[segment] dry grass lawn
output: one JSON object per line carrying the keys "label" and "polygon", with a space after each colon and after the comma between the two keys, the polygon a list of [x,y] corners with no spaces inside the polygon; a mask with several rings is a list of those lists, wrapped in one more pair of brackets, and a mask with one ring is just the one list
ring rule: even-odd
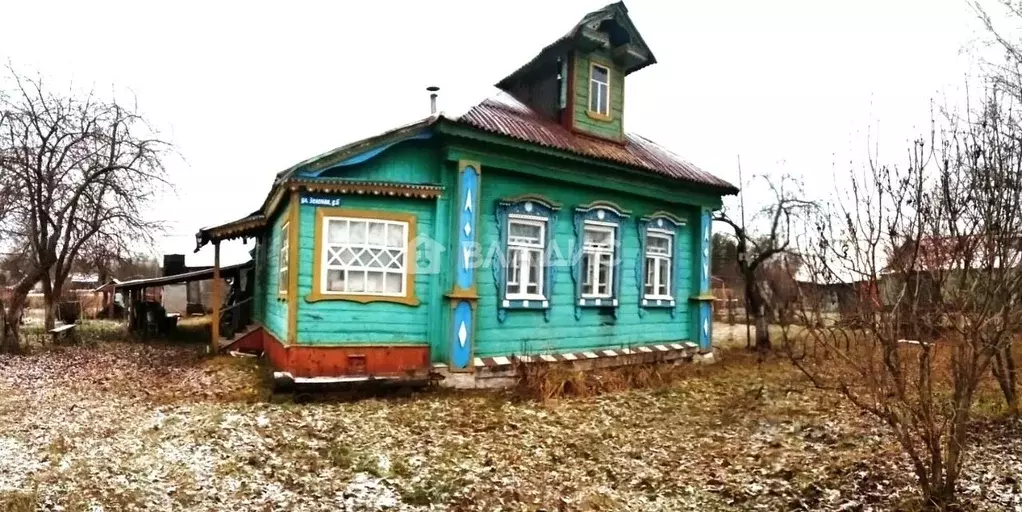
{"label": "dry grass lawn", "polygon": [[[299,405],[284,397],[268,397],[257,360],[200,357],[201,345],[101,343],[96,346],[59,348],[19,357],[0,356],[0,509],[5,510],[363,510],[882,510],[913,507],[914,490],[907,465],[876,422],[846,405],[839,397],[812,389],[787,363],[774,360],[761,365],[741,351],[725,352],[721,364],[688,368],[682,378],[658,387],[541,403],[493,393],[457,393],[435,390],[346,402],[327,397]],[[960,489],[969,510],[1015,510],[1022,508],[1022,442],[1006,425],[994,422],[978,425],[978,445]]]}

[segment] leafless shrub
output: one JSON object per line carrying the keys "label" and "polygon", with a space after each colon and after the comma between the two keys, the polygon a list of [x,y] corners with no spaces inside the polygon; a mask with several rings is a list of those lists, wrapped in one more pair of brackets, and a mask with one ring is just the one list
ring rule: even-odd
{"label": "leafless shrub", "polygon": [[808,320],[820,316],[811,299],[801,302],[806,328],[799,338],[785,343],[792,360],[817,386],[839,391],[854,404],[885,422],[912,464],[926,505],[931,509],[946,510],[955,503],[955,489],[968,448],[968,432],[974,397],[981,380],[993,369],[1010,382],[1009,408],[1017,414],[1011,349],[1013,337],[1022,331],[1022,136],[1013,104],[1001,104],[1001,96],[992,91],[976,114],[960,119],[947,115],[947,127],[933,130],[929,141],[919,140],[912,145],[906,167],[888,167],[871,160],[866,170],[849,176],[850,188],[829,207],[820,210],[800,241],[806,273],[814,286],[846,284],[856,291],[854,306],[847,314],[856,320],[829,326]]}

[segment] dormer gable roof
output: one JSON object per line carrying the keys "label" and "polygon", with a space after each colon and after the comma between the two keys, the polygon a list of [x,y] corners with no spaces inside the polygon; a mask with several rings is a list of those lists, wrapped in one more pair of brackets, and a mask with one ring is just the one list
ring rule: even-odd
{"label": "dormer gable roof", "polygon": [[498,82],[495,86],[506,91],[519,79],[529,75],[535,68],[555,59],[566,50],[578,49],[587,51],[602,49],[614,55],[616,61],[620,62],[626,75],[657,62],[655,57],[629,17],[627,8],[623,2],[616,2],[587,14],[566,34],[540,51],[538,55],[521,67]]}

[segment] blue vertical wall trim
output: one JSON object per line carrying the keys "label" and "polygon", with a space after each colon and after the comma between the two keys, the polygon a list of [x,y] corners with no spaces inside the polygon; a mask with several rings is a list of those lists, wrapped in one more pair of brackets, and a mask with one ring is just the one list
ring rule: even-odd
{"label": "blue vertical wall trim", "polygon": [[461,188],[458,205],[460,211],[458,229],[459,251],[457,255],[456,277],[457,285],[462,289],[467,290],[471,288],[475,281],[475,270],[471,264],[477,233],[477,208],[475,202],[478,197],[478,175],[475,168],[468,166],[460,171]]}
{"label": "blue vertical wall trim", "polygon": [[710,212],[704,209],[701,216],[701,251],[700,292],[706,292],[710,291],[710,264],[711,242],[711,225]]}
{"label": "blue vertical wall trim", "polygon": [[455,281],[451,295],[453,312],[451,316],[451,368],[455,370],[471,370],[475,335],[474,324],[475,305],[473,301],[477,300],[476,279],[476,241],[478,237],[478,221],[480,186],[480,167],[479,163],[462,161],[459,165],[458,176],[458,196],[453,208],[457,208],[457,222],[453,227],[457,235],[451,238],[457,241],[455,259]]}
{"label": "blue vertical wall trim", "polygon": [[709,350],[711,342],[711,321],[712,307],[710,302],[706,301],[702,301],[699,305],[699,314],[700,318],[699,327],[699,336],[698,341],[701,350]]}
{"label": "blue vertical wall trim", "polygon": [[468,301],[460,300],[454,308],[452,317],[454,326],[452,334],[451,364],[453,368],[465,370],[471,367],[472,355],[472,339],[474,330],[473,319],[473,308]]}
{"label": "blue vertical wall trim", "polygon": [[701,349],[710,350],[711,337],[712,305],[706,298],[711,292],[710,285],[711,261],[711,218],[709,209],[702,209],[700,220],[700,295],[703,297],[699,305],[699,344]]}
{"label": "blue vertical wall trim", "polygon": [[[592,307],[611,308],[615,317],[618,313],[618,306],[620,302],[621,264],[623,257],[621,253],[622,222],[628,217],[630,212],[624,211],[612,203],[603,200],[576,207],[574,215],[574,248],[571,254],[572,272],[572,279],[574,283],[574,310],[576,320],[581,320],[583,308]],[[584,238],[584,229],[586,221],[593,221],[605,224],[614,225],[614,239],[615,245],[613,261],[613,279],[611,285],[612,295],[611,299],[582,299],[583,284],[585,277],[581,275],[583,264]]]}

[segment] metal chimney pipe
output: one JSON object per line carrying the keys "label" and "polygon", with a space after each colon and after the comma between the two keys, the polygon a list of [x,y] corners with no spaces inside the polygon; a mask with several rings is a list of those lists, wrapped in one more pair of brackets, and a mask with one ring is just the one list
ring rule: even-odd
{"label": "metal chimney pipe", "polygon": [[430,107],[431,115],[437,115],[437,98],[438,96],[437,91],[439,91],[439,87],[435,86],[429,86],[426,90],[430,92]]}

